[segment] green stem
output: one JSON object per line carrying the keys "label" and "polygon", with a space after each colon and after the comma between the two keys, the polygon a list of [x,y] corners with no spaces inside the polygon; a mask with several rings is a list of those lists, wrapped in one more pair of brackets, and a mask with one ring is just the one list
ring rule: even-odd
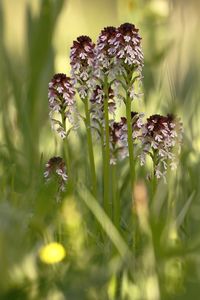
{"label": "green stem", "polygon": [[[101,143],[102,159],[102,171],[101,178],[102,178],[101,182],[101,186],[104,186],[104,182],[105,166],[105,153],[104,136],[104,128],[101,123],[100,128]],[[105,233],[101,226],[101,225],[99,226],[100,230],[99,231],[101,234],[102,241],[106,240],[105,239],[106,234]],[[103,202],[103,206],[104,210],[105,210],[104,200]],[[103,197],[105,196],[101,194],[102,198]],[[102,193],[102,190],[101,191]],[[103,191],[104,193],[104,190]]]}
{"label": "green stem", "polygon": [[108,97],[108,84],[107,77],[105,77],[104,84],[104,91],[105,95],[104,102],[104,110],[105,130],[105,142],[104,161],[104,205],[104,209],[108,216],[110,215],[110,207],[109,198],[110,172],[110,154],[109,135],[109,120]]}
{"label": "green stem", "polygon": [[[126,110],[127,126],[128,144],[129,158],[130,170],[131,188],[131,195],[133,198],[134,191],[135,171],[134,151],[134,149],[132,135],[132,126],[131,107],[131,100],[129,92],[127,90],[126,103]],[[135,217],[134,219],[134,223],[133,238],[133,242],[134,247],[133,249],[134,257],[136,260],[137,244],[136,246],[138,232],[137,231],[136,222],[137,222]]]}
{"label": "green stem", "polygon": [[154,176],[152,182],[152,199],[153,199],[156,193],[157,187],[157,179],[155,175]]}
{"label": "green stem", "polygon": [[120,300],[121,298],[122,284],[123,270],[120,270],[116,277],[116,284],[115,295],[114,300]]}
{"label": "green stem", "polygon": [[151,200],[153,200],[154,197],[157,189],[157,181],[156,174],[156,170],[157,156],[155,151],[154,154],[152,158],[153,162],[152,182],[152,195],[151,199],[152,198]]}
{"label": "green stem", "polygon": [[128,147],[129,155],[130,171],[131,183],[131,187],[133,187],[135,178],[135,168],[134,155],[133,153],[134,149],[132,135],[132,126],[131,109],[131,99],[129,94],[127,91],[126,104],[126,114],[127,122],[128,140]]}
{"label": "green stem", "polygon": [[154,150],[152,156],[151,156],[153,164],[152,177],[152,181],[151,179],[152,183],[151,196],[151,201],[153,201],[153,199],[155,196],[157,188],[158,182],[156,176],[156,166],[158,161],[157,156],[157,150]]}
{"label": "green stem", "polygon": [[115,225],[118,230],[120,230],[120,203],[118,187],[117,174],[117,165],[112,165],[112,186],[113,204],[113,220]]}
{"label": "green stem", "polygon": [[89,111],[88,100],[86,97],[83,102],[84,102],[85,112],[85,121],[87,137],[88,149],[89,153],[89,157],[91,173],[92,186],[93,194],[96,199],[97,195],[97,182],[95,166],[94,155],[92,139],[91,126],[90,114]]}
{"label": "green stem", "polygon": [[[70,181],[71,178],[71,167],[69,154],[69,150],[67,138],[65,138],[64,141],[64,151],[66,160],[67,170],[69,178]],[[62,123],[64,131],[66,132],[66,120],[64,110],[61,114],[62,119]]]}
{"label": "green stem", "polygon": [[104,129],[102,125],[101,126],[101,138],[102,154],[102,171],[103,169],[102,173],[103,171],[102,178],[102,185],[104,188],[104,176],[103,176],[105,172],[104,168],[105,164],[104,161],[105,163],[105,152],[104,137]]}
{"label": "green stem", "polygon": [[[63,242],[62,239],[63,238],[62,233],[63,235],[62,228],[62,219],[61,212],[59,211],[58,222],[58,230],[57,228],[58,232],[58,242],[61,243]],[[59,207],[59,210],[62,208],[60,207]]]}

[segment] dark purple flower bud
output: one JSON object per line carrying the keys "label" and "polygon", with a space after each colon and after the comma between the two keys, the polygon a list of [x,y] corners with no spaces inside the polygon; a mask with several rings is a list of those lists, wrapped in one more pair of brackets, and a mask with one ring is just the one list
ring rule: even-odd
{"label": "dark purple flower bud", "polygon": [[158,178],[162,177],[165,178],[168,163],[172,170],[177,168],[177,156],[179,153],[182,140],[183,130],[182,124],[180,119],[176,118],[172,115],[163,116],[156,114],[148,118],[146,123],[143,128],[143,133],[141,138],[143,145],[143,152],[141,156],[141,164],[144,164],[147,153],[153,158],[156,163],[155,170],[155,176]]}
{"label": "dark purple flower bud", "polygon": [[56,74],[55,74],[49,84],[49,93],[48,95],[50,108],[54,109],[58,105],[61,111],[63,106],[69,106],[74,104],[74,98],[75,92],[73,87],[72,84],[71,78],[67,77],[65,74],[60,73]]}
{"label": "dark purple flower bud", "polygon": [[66,171],[66,166],[64,160],[60,157],[52,157],[47,163],[45,167],[46,167],[45,169],[44,176],[47,181],[54,179],[58,182],[59,188],[59,190],[64,191],[65,187],[68,177]]}
{"label": "dark purple flower bud", "polygon": [[75,95],[75,91],[73,87],[71,78],[67,77],[65,74],[60,73],[56,74],[55,74],[49,84],[48,92],[48,96],[50,112],[49,115],[51,120],[52,126],[53,129],[56,130],[61,137],[64,138],[66,137],[66,132],[63,124],[62,123],[62,117],[64,117],[64,122],[66,118],[67,118],[70,123],[74,126],[75,126],[74,119],[75,105],[75,101],[74,97]]}
{"label": "dark purple flower bud", "polygon": [[141,38],[139,34],[138,33],[139,29],[136,29],[135,25],[128,23],[123,23],[118,29],[117,37],[116,40],[115,45],[117,49],[116,50],[117,61],[121,63],[122,65],[124,64],[135,68],[142,67],[143,65],[143,59],[144,59],[141,47]]}
{"label": "dark purple flower bud", "polygon": [[83,99],[88,96],[88,91],[91,87],[93,82],[93,74],[95,57],[94,50],[95,46],[91,39],[87,36],[81,36],[77,38],[77,40],[73,42],[73,46],[71,47],[70,58],[70,63],[72,71],[72,76],[75,80],[76,86],[78,90],[80,97]]}

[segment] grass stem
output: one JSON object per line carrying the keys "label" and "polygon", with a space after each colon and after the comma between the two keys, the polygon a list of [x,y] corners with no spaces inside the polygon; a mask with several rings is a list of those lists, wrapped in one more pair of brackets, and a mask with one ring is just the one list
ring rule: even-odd
{"label": "grass stem", "polygon": [[117,229],[120,230],[120,203],[118,187],[117,174],[117,165],[112,165],[112,190],[113,208],[113,221]]}
{"label": "grass stem", "polygon": [[110,192],[109,188],[110,184],[110,158],[109,131],[109,115],[108,100],[109,102],[108,89],[109,89],[107,77],[105,77],[104,84],[104,92],[105,96],[104,101],[104,110],[105,130],[105,143],[104,162],[104,200],[103,204],[105,212],[109,215],[108,216],[110,215],[110,204],[109,202]]}
{"label": "grass stem", "polygon": [[[68,175],[69,177],[70,182],[72,178],[70,177],[72,177],[71,174],[72,176],[71,171],[71,166],[70,159],[69,150],[67,136],[64,140],[64,153],[66,161]],[[62,123],[64,131],[66,132],[66,121],[65,114],[63,111],[61,114],[62,119]]]}
{"label": "grass stem", "polygon": [[129,93],[130,92],[127,92],[126,103],[126,112],[127,124],[128,142],[129,159],[130,167],[130,171],[131,185],[131,189],[134,185],[135,177],[135,168],[134,155],[133,153],[134,149],[132,135],[132,126],[131,109],[131,99]]}
{"label": "grass stem", "polygon": [[89,108],[88,103],[88,98],[86,98],[84,99],[85,117],[85,123],[86,127],[87,139],[88,148],[90,165],[91,175],[92,187],[93,195],[96,199],[97,195],[97,182],[95,166],[94,155],[92,137],[91,128],[91,124]]}

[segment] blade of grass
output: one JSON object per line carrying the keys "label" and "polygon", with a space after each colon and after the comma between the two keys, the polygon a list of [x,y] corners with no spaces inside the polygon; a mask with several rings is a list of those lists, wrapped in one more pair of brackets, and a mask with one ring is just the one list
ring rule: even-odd
{"label": "blade of grass", "polygon": [[183,207],[177,217],[175,221],[176,227],[179,228],[182,224],[186,216],[191,204],[195,194],[195,192],[194,190]]}
{"label": "blade of grass", "polygon": [[107,235],[115,246],[122,258],[126,258],[127,256],[131,256],[131,252],[130,252],[129,248],[114,225],[110,219],[104,211],[99,204],[94,198],[90,192],[83,186],[79,186],[78,191],[78,193],[80,197],[91,211],[96,218]]}

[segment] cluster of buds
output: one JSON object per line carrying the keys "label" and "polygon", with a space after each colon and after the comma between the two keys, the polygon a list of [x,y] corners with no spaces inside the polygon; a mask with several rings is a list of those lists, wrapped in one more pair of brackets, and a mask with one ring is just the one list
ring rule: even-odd
{"label": "cluster of buds", "polygon": [[[125,117],[121,117],[121,118],[120,122],[113,122],[110,127],[110,145],[111,155],[110,164],[116,164],[117,160],[117,159],[122,160],[128,156],[129,155],[128,148],[128,141],[127,124],[127,120]],[[142,133],[143,123],[143,114],[140,114],[136,112],[131,112],[132,124],[132,139],[133,143],[137,146],[140,144],[138,143]],[[134,155],[137,155],[138,146],[137,148],[136,146]]]}
{"label": "cluster of buds", "polygon": [[116,77],[122,74],[130,77],[134,71],[138,70],[141,71],[143,64],[143,59],[144,59],[141,47],[141,38],[138,33],[138,31],[133,24],[125,23],[118,28],[112,27],[107,27],[102,30],[99,36],[96,47],[96,67],[98,76],[102,77],[106,75],[111,77],[111,79],[116,79]]}
{"label": "cluster of buds", "polygon": [[143,127],[143,130],[141,139],[143,146],[143,151],[141,155],[141,164],[143,165],[145,162],[146,155],[150,155],[154,163],[154,175],[158,178],[165,177],[168,165],[169,165],[172,170],[176,169],[177,165],[177,154],[179,154],[182,140],[182,135],[183,131],[182,124],[179,119],[176,118],[172,115],[163,116],[155,114],[149,117],[146,123]]}
{"label": "cluster of buds", "polygon": [[64,160],[60,157],[52,157],[47,163],[45,167],[46,167],[45,169],[44,176],[47,181],[53,180],[53,179],[58,183],[59,191],[63,191],[65,190],[65,186],[68,178],[66,171],[66,166]]}
{"label": "cluster of buds", "polygon": [[135,83],[136,79],[132,79],[134,73],[136,76],[137,80],[140,84],[142,76],[141,77],[141,72],[143,64],[143,53],[141,47],[141,38],[138,33],[138,29],[132,24],[126,23],[117,28],[113,27],[107,27],[102,30],[95,45],[88,36],[80,36],[73,43],[70,54],[71,73],[77,90],[81,98],[84,99],[89,96],[91,91],[105,79],[105,75],[112,83],[119,79],[127,91],[128,90],[132,99],[137,97],[136,87]]}
{"label": "cluster of buds", "polygon": [[90,37],[86,36],[81,36],[77,38],[77,40],[73,42],[73,46],[71,48],[70,57],[71,73],[75,83],[75,85],[78,91],[81,98],[84,99],[89,96],[89,92],[93,86],[94,78],[93,72],[94,70],[95,55],[94,50],[95,46]]}
{"label": "cluster of buds", "polygon": [[50,113],[49,114],[53,130],[54,128],[61,137],[61,138],[65,138],[67,135],[65,124],[66,118],[72,126],[76,126],[76,123],[74,119],[75,103],[74,97],[75,95],[75,90],[73,87],[71,78],[68,77],[64,74],[55,74],[49,84],[48,95]]}
{"label": "cluster of buds", "polygon": [[120,69],[120,72],[123,76],[120,77],[120,81],[124,89],[126,94],[128,93],[131,99],[133,100],[140,97],[142,94],[141,92],[142,70],[144,58],[141,46],[141,38],[137,31],[139,31],[133,24],[127,23],[123,23],[118,29],[116,45],[117,49],[116,50],[116,58],[117,64]]}
{"label": "cluster of buds", "polygon": [[143,54],[141,48],[141,38],[139,34],[138,33],[139,30],[135,28],[135,25],[129,23],[125,23],[120,26],[117,33],[115,45],[116,45],[116,51],[117,63],[121,65],[122,68],[125,67],[125,71],[130,72],[134,72],[132,71],[139,69],[140,71],[143,66],[143,61],[144,59]]}

